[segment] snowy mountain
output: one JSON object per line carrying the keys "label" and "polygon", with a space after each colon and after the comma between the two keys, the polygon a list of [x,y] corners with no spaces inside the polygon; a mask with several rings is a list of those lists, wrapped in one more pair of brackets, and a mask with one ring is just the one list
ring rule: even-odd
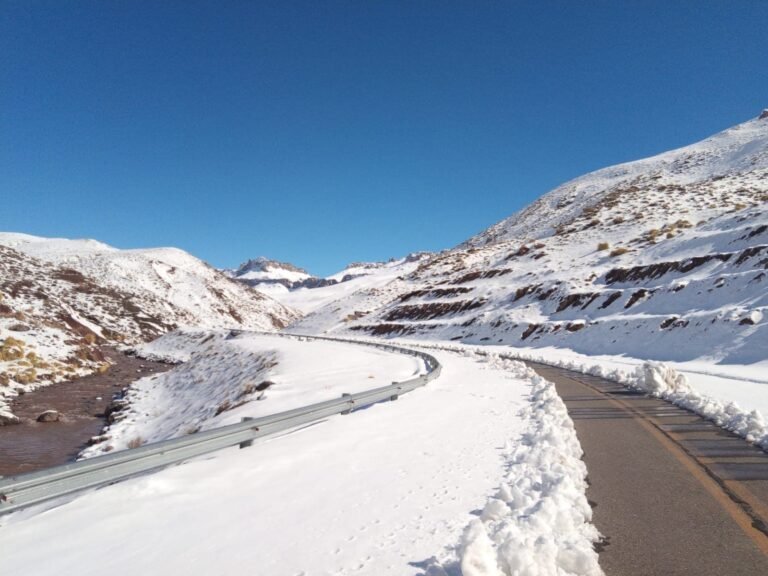
{"label": "snowy mountain", "polygon": [[259,257],[254,259],[250,259],[242,264],[235,270],[224,271],[228,276],[252,287],[258,288],[261,292],[269,294],[278,294],[302,285],[304,281],[315,278],[305,270],[289,263],[276,261],[263,257]]}
{"label": "snowy mountain", "polygon": [[22,234],[0,233],[0,369],[0,386],[11,387],[64,379],[99,368],[103,360],[98,348],[99,344],[135,343],[148,340],[179,326],[276,330],[296,319],[298,314],[264,295],[228,278],[205,263],[178,249],[119,250],[92,240],[47,239]]}
{"label": "snowy mountain", "polygon": [[295,330],[334,331],[540,347],[557,346],[589,354],[625,354],[663,360],[705,358],[715,362],[747,363],[768,359],[768,332],[764,318],[768,303],[768,210],[768,118],[762,117],[733,127],[693,145],[653,157],[593,172],[562,185],[521,211],[456,247],[420,263],[412,272],[369,289],[354,292],[309,314],[295,325]]}
{"label": "snowy mountain", "polygon": [[370,288],[382,285],[399,276],[410,272],[415,269],[415,263],[430,257],[430,253],[418,252],[401,259],[391,259],[386,262],[353,262],[340,271],[325,278],[313,276],[304,270],[291,264],[268,259],[264,257],[248,260],[235,270],[224,271],[227,275],[256,289],[297,310],[306,313],[328,304],[364,288]]}
{"label": "snowy mountain", "polygon": [[358,299],[372,296],[377,303],[379,291],[392,282],[411,273],[418,267],[419,263],[429,259],[433,255],[425,252],[417,252],[400,259],[393,259],[387,262],[352,263],[339,272],[323,279],[324,283],[313,285],[307,282],[302,286],[283,294],[276,293],[272,295],[281,302],[304,313],[319,311],[314,320],[308,325],[294,324],[296,328],[315,330],[318,318],[328,316],[333,319],[344,318],[343,309],[352,313]]}

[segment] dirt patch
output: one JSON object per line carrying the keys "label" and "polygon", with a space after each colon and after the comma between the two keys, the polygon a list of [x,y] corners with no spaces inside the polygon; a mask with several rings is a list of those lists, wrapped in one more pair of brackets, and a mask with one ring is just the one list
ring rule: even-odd
{"label": "dirt patch", "polygon": [[424,297],[431,298],[441,298],[465,294],[472,291],[472,288],[462,287],[456,287],[452,288],[441,288],[417,290],[404,294],[399,297],[399,302],[405,302],[414,298],[420,298]]}
{"label": "dirt patch", "polygon": [[484,299],[479,299],[475,300],[470,300],[450,302],[446,303],[442,302],[398,306],[388,313],[384,318],[388,322],[405,319],[410,320],[427,320],[446,316],[463,312],[481,307],[488,301]]}
{"label": "dirt patch", "polygon": [[556,312],[562,312],[571,307],[580,307],[581,309],[585,309],[601,294],[597,293],[574,293],[566,296],[561,299]]}
{"label": "dirt patch", "polygon": [[705,256],[695,257],[681,261],[665,262],[629,268],[619,268],[613,269],[606,274],[606,283],[610,285],[617,282],[635,282],[648,279],[657,279],[670,272],[678,272],[687,273],[711,261],[716,260],[726,262],[733,256],[733,252],[724,254],[713,254]]}

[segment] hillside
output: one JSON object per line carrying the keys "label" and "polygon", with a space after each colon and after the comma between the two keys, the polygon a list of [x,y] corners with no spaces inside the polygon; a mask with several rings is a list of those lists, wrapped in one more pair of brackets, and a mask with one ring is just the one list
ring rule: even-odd
{"label": "hillside", "polygon": [[340,271],[324,279],[325,283],[314,287],[303,287],[284,294],[273,294],[281,302],[306,314],[313,312],[311,319],[305,324],[301,319],[291,327],[313,331],[330,323],[349,321],[348,314],[356,315],[364,302],[370,301],[376,307],[382,300],[382,294],[390,290],[390,284],[394,284],[418,268],[419,264],[432,258],[432,253],[417,252],[400,259],[394,259],[387,262],[358,262],[350,264]]}
{"label": "hillside", "polygon": [[536,347],[557,346],[588,354],[624,354],[659,360],[688,360],[698,358],[725,363],[749,363],[768,359],[768,336],[764,315],[768,302],[766,270],[768,261],[768,117],[745,122],[693,145],[647,159],[600,170],[562,185],[521,211],[456,247],[420,264],[414,272],[369,291],[356,292],[312,313],[297,323],[297,328],[388,336],[400,336]]}
{"label": "hillside", "polygon": [[3,232],[0,236],[0,395],[0,413],[2,409],[2,398],[29,387],[88,373],[104,366],[99,346],[147,341],[179,326],[279,330],[297,317],[296,313],[268,297],[228,278],[203,262],[180,250],[169,248],[142,250],[118,250],[95,241],[47,239]]}

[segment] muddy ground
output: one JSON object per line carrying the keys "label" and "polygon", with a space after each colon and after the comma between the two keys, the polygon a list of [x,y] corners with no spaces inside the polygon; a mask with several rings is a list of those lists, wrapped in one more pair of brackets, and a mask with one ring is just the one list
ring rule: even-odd
{"label": "muddy ground", "polygon": [[[22,421],[17,425],[0,426],[0,476],[8,476],[40,469],[72,461],[87,444],[90,438],[99,434],[106,423],[104,413],[114,397],[136,379],[170,369],[172,365],[149,361],[125,355],[110,348],[103,348],[103,353],[114,364],[107,372],[44,387],[16,398],[11,405],[12,410]],[[60,421],[44,423],[37,422],[37,417],[47,410],[56,410],[60,415]]]}

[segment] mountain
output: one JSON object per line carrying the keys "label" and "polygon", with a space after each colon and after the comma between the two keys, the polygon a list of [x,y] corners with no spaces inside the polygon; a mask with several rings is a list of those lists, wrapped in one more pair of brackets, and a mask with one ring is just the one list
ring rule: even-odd
{"label": "mountain", "polygon": [[349,265],[339,272],[324,279],[325,283],[313,286],[306,283],[285,294],[275,294],[275,297],[288,306],[299,310],[305,314],[314,312],[311,324],[303,324],[300,320],[291,326],[297,329],[315,330],[318,319],[323,318],[319,323],[323,325],[327,316],[334,324],[337,319],[345,317],[343,310],[347,310],[352,313],[358,299],[377,295],[383,287],[411,273],[418,267],[419,263],[429,259],[433,255],[425,252],[417,252],[400,259],[392,259],[386,262],[357,262]]}
{"label": "mountain", "polygon": [[[291,264],[272,260],[262,257],[246,261],[235,270],[223,271],[230,277],[251,286],[291,307],[306,313],[341,298],[354,291],[383,284],[398,276],[415,269],[414,263],[429,257],[430,253],[418,252],[398,260],[393,258],[386,262],[354,262],[335,274],[324,278],[313,276],[304,270]],[[354,280],[355,282],[339,287],[335,286]]]}
{"label": "mountain", "polygon": [[707,358],[713,361],[749,363],[768,358],[768,330],[764,318],[768,302],[768,118],[762,117],[740,124],[693,145],[645,159],[600,170],[565,183],[522,210],[454,248],[419,263],[413,271],[374,288],[351,293],[305,316],[294,327],[320,332],[335,331],[385,336],[404,336],[541,347],[558,346],[590,354],[626,354],[661,360]]}
{"label": "mountain", "polygon": [[86,373],[98,368],[103,360],[98,348],[102,344],[135,343],[149,340],[178,326],[278,330],[296,319],[297,313],[255,290],[232,280],[202,261],[181,250],[170,248],[139,250],[120,250],[92,240],[49,239],[14,233],[0,233],[0,397],[4,387],[64,379],[74,374]]}
{"label": "mountain", "polygon": [[261,292],[269,294],[278,294],[299,286],[305,281],[314,278],[305,270],[289,263],[276,261],[263,257],[259,257],[254,259],[250,259],[242,264],[236,270],[224,271],[227,275],[236,280],[252,287],[258,288]]}

